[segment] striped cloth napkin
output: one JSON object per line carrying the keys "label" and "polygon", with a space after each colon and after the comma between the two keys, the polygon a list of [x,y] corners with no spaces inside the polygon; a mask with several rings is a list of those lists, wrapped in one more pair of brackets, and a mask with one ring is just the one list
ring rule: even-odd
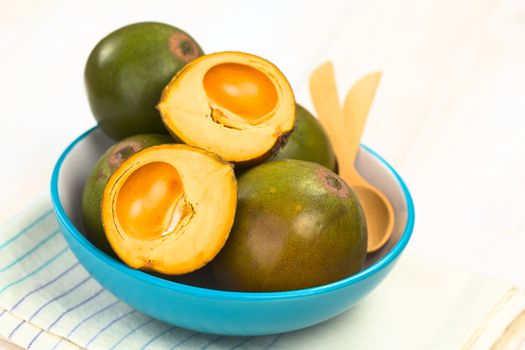
{"label": "striped cloth napkin", "polygon": [[194,332],[169,325],[142,314],[119,300],[99,285],[78,262],[64,240],[48,199],[42,199],[0,228],[0,335],[18,345],[30,349],[194,349],[219,347],[228,349],[241,348],[267,349],[278,340],[279,336],[253,337],[222,337]]}
{"label": "striped cloth napkin", "polygon": [[506,284],[454,269],[447,268],[411,255],[405,256],[384,283],[362,302],[344,314],[320,325],[288,334],[257,337],[231,337],[203,334],[175,327],[150,318],[120,301],[99,285],[83,268],[69,249],[62,236],[52,211],[49,199],[45,197],[37,201],[26,210],[0,227],[0,336],[24,348],[37,349],[265,349],[273,348],[284,349],[389,349],[393,348],[412,349],[484,349],[509,339],[504,337],[507,326],[525,310],[525,297],[516,289]]}

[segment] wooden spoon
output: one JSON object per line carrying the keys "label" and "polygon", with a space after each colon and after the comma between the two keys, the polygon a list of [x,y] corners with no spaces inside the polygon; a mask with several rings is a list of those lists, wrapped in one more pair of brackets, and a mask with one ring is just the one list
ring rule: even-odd
{"label": "wooden spoon", "polygon": [[340,175],[352,188],[358,196],[366,218],[368,229],[368,244],[367,251],[370,253],[378,250],[387,242],[392,233],[394,221],[394,213],[392,205],[383,193],[362,178],[355,167],[355,162],[368,113],[372,102],[381,76],[380,72],[367,75],[356,82],[346,96],[343,110],[340,106],[335,82],[333,65],[329,62],[322,65],[313,72],[310,82],[310,89],[313,102],[319,118],[323,126],[326,130],[331,140],[337,157]]}

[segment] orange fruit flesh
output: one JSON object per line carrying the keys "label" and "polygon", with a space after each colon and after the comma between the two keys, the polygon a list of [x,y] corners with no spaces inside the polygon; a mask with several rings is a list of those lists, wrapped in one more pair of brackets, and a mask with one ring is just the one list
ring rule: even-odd
{"label": "orange fruit flesh", "polygon": [[162,162],[153,162],[142,166],[136,170],[126,179],[119,192],[116,203],[117,218],[125,233],[138,239],[156,239],[171,233],[184,216],[184,189],[181,177],[175,168],[169,164]]}
{"label": "orange fruit flesh", "polygon": [[273,110],[277,103],[278,96],[274,85],[267,75],[257,69],[247,65],[235,63],[223,63],[215,66],[208,70],[204,77],[203,82],[204,89],[207,96],[210,100],[219,106],[224,108],[243,118],[248,122],[253,121],[267,114]]}

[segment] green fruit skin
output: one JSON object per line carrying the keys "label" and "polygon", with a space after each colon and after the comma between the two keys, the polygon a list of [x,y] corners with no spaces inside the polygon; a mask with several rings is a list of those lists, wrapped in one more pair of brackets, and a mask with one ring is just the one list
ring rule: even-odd
{"label": "green fruit skin", "polygon": [[113,32],[99,42],[90,54],[85,67],[85,84],[89,102],[93,115],[105,133],[117,140],[140,133],[167,133],[156,107],[160,99],[161,92],[171,79],[186,63],[202,55],[203,51],[189,35],[180,29],[166,24],[151,22],[146,22],[125,26]]}
{"label": "green fruit skin", "polygon": [[303,107],[297,104],[296,107],[296,123],[293,131],[286,142],[269,160],[292,159],[310,161],[322,165],[335,172],[336,166],[336,159],[328,136],[319,121],[307,110]]}
{"label": "green fruit skin", "polygon": [[262,164],[244,173],[238,180],[238,203],[234,225],[225,246],[212,262],[214,273],[220,285],[226,289],[238,291],[280,291],[300,289],[321,285],[339,280],[358,272],[363,268],[367,249],[367,229],[362,209],[355,194],[346,183],[330,170],[315,163],[295,160],[281,160]]}
{"label": "green fruit skin", "polygon": [[175,142],[170,136],[158,134],[143,134],[129,137],[119,142],[108,149],[99,159],[95,165],[89,178],[84,186],[82,198],[82,208],[83,220],[86,237],[101,250],[109,254],[115,256],[112,249],[106,238],[103,228],[101,218],[101,204],[104,188],[109,178],[125,159],[129,158],[133,154],[147,147]]}

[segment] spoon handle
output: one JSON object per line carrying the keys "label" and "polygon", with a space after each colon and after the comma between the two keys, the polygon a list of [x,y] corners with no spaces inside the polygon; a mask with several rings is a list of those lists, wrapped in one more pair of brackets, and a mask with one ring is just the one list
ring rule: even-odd
{"label": "spoon handle", "polygon": [[364,129],[370,108],[372,104],[381,76],[381,72],[374,72],[363,77],[355,83],[346,95],[343,107],[343,129],[345,132],[345,141],[348,148],[347,154],[350,159],[350,163],[354,166],[356,157],[358,153],[360,142]]}
{"label": "spoon handle", "polygon": [[348,161],[348,156],[346,146],[344,139],[345,135],[342,131],[343,125],[343,115],[336,88],[334,69],[331,62],[326,62],[313,71],[310,80],[310,90],[311,96],[318,118],[328,135],[331,142],[338,161],[339,169],[346,168],[353,165]]}

